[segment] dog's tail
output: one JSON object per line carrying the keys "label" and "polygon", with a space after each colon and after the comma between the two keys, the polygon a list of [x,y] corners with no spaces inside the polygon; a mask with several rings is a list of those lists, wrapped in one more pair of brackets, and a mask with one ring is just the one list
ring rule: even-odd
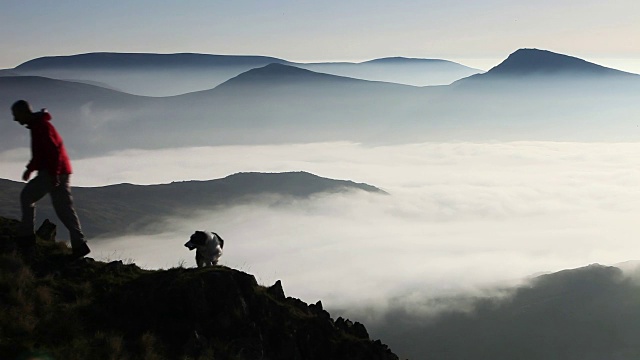
{"label": "dog's tail", "polygon": [[211,233],[217,238],[220,245],[220,248],[223,249],[224,245],[224,241],[221,236],[220,237],[217,233],[213,232]]}

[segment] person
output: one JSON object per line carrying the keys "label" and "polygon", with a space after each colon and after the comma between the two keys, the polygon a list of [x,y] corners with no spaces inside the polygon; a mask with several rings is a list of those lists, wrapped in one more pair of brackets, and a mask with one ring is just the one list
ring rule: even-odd
{"label": "person", "polygon": [[[84,237],[78,217],[74,207],[70,186],[71,164],[63,143],[63,139],[51,123],[52,116],[44,109],[38,112],[33,112],[29,103],[24,100],[19,100],[12,105],[11,109],[15,121],[29,129],[31,134],[31,145],[32,157],[23,174],[22,179],[29,182],[24,186],[20,196],[22,215],[19,233],[19,241],[23,247],[32,248],[35,244],[34,224],[36,202],[49,193],[57,216],[69,231],[72,250],[71,259],[80,259],[91,252]],[[37,175],[33,179],[29,180],[33,171],[37,171]]]}

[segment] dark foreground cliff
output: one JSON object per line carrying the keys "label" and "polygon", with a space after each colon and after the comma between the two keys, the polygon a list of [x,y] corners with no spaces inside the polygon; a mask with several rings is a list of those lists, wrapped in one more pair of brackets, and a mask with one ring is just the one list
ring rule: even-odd
{"label": "dark foreground cliff", "polygon": [[15,220],[0,217],[0,359],[25,359],[35,355],[42,359],[324,359],[376,360],[399,359],[379,341],[372,341],[362,324],[339,318],[335,321],[320,303],[308,305],[297,299],[285,296],[280,281],[269,287],[260,286],[252,275],[222,266],[199,269],[176,268],[165,270],[145,270],[118,260],[107,263],[86,258],[71,263],[66,257],[70,250],[62,243],[39,239],[34,253],[25,257],[13,243]]}

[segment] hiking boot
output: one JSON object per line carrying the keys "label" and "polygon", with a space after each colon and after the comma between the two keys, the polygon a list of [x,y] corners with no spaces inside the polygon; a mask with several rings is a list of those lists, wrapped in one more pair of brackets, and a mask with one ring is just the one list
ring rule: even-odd
{"label": "hiking boot", "polygon": [[82,242],[82,244],[75,247],[73,247],[71,257],[70,255],[70,260],[76,260],[82,258],[90,253],[91,251],[86,242]]}

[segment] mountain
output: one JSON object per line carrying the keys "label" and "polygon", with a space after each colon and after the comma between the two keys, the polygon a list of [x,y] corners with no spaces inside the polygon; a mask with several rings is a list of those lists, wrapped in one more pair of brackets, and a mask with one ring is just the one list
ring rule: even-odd
{"label": "mountain", "polygon": [[438,59],[422,59],[399,57],[390,57],[371,60],[359,63],[324,63],[294,64],[294,66],[314,71],[330,74],[374,81],[383,81],[415,86],[447,85],[457,80],[482,72],[481,70],[472,68],[450,61]]}
{"label": "mountain", "polygon": [[578,58],[566,55],[558,54],[547,50],[531,49],[519,49],[510,55],[507,59],[497,66],[487,72],[488,75],[497,76],[524,76],[541,74],[556,75],[562,73],[567,73],[577,75],[610,76],[623,76],[632,74],[594,64]]}
{"label": "mountain", "polygon": [[342,86],[347,83],[358,84],[364,84],[364,82],[351,78],[320,73],[292,66],[274,63],[258,68],[252,69],[237,76],[216,87],[220,89],[226,89],[231,87],[244,86],[255,86],[259,87],[276,85],[286,83],[286,84],[297,83],[307,83],[313,85],[322,85],[325,83],[337,83]]}
{"label": "mountain", "polygon": [[[256,92],[263,96],[270,96],[272,91],[282,91],[275,96],[288,97],[297,96],[314,100],[313,96],[325,94],[332,95],[336,92],[341,92],[337,96],[341,97],[345,96],[356,97],[359,91],[382,92],[389,94],[413,91],[414,87],[398,84],[365,80],[316,72],[292,66],[280,64],[270,64],[263,67],[252,69],[233,78],[210,90],[173,97],[174,98],[189,98],[195,96],[207,96],[222,93],[228,96],[230,92],[235,91],[235,95],[243,95],[249,92]],[[300,91],[305,92],[300,95]]]}
{"label": "mountain", "polygon": [[505,297],[465,298],[442,298],[428,303],[456,304],[467,303],[468,310],[449,311],[435,315],[419,315],[407,307],[392,309],[375,325],[369,327],[371,332],[386,339],[394,349],[399,349],[399,356],[418,359],[429,358],[455,360],[462,359],[525,360],[552,359],[575,360],[608,359],[631,360],[640,357],[640,298],[639,272],[625,275],[619,268],[595,264],[586,267],[562,271],[536,277],[526,284],[513,289],[501,289],[503,294],[510,293]]}
{"label": "mountain", "polygon": [[167,54],[139,53],[115,53],[102,52],[63,56],[51,56],[34,59],[18,65],[14,70],[21,72],[28,72],[58,70],[91,69],[111,69],[119,71],[126,71],[137,68],[142,70],[152,68],[166,69],[171,68],[181,70],[193,68],[210,69],[221,67],[231,67],[242,66],[250,68],[263,66],[272,63],[286,63],[287,61],[278,58],[262,56],[222,55],[216,55],[189,53]]}
{"label": "mountain", "polygon": [[84,82],[108,84],[112,88],[133,94],[153,96],[167,96],[202,90],[210,89],[234,76],[251,69],[273,63],[289,63],[285,60],[263,56],[215,55],[184,53],[180,54],[124,53],[89,53],[66,56],[51,56],[34,59],[19,65],[11,71],[24,75],[33,75]]}
{"label": "mountain", "polygon": [[370,141],[374,139],[384,139],[395,124],[398,112],[422,100],[430,90],[410,86],[381,82],[368,81],[325,74],[280,64],[271,64],[264,67],[250,70],[231,79],[211,90],[177,96],[167,99],[167,106],[162,115],[171,118],[179,118],[187,108],[190,115],[184,122],[164,124],[167,132],[177,133],[180,127],[200,126],[204,123],[219,130],[207,134],[211,144],[225,144],[241,142],[254,144],[328,141]]}
{"label": "mountain", "polygon": [[69,250],[63,243],[38,239],[35,250],[27,254],[16,250],[14,240],[17,221],[0,217],[0,297],[3,310],[0,315],[0,354],[7,359],[182,359],[248,360],[252,359],[311,360],[398,360],[397,356],[378,340],[372,342],[364,325],[343,318],[333,319],[320,302],[308,305],[297,298],[286,297],[280,280],[270,287],[260,286],[253,275],[223,266],[192,269],[179,267],[162,270],[144,270],[133,264],[125,264],[120,259],[107,263],[86,258],[71,263],[68,259]]}
{"label": "mountain", "polygon": [[17,74],[42,76],[65,80],[95,84],[102,83],[107,87],[134,94],[153,96],[169,96],[210,89],[246,71],[273,63],[289,65],[314,71],[366,80],[383,81],[419,86],[448,84],[454,81],[482,71],[444,60],[431,59],[384,58],[358,63],[297,63],[273,57],[257,56],[194,54],[107,53],[106,53],[90,53],[66,56],[51,56],[34,59],[19,65],[11,71]]}
{"label": "mountain", "polygon": [[15,72],[9,69],[0,69],[0,77],[7,76],[17,76],[19,75]]}
{"label": "mountain", "polygon": [[492,80],[512,80],[516,79],[530,81],[534,78],[541,78],[546,82],[558,77],[560,81],[580,80],[595,80],[600,81],[614,79],[618,80],[625,79],[640,80],[640,75],[630,73],[605,67],[574,57],[545,50],[533,49],[519,49],[513,53],[505,60],[485,73],[476,75],[457,81],[458,84]]}
{"label": "mountain", "polygon": [[417,112],[440,119],[442,123],[441,131],[456,139],[522,140],[579,141],[635,141],[640,135],[637,131],[637,120],[640,115],[640,75],[609,69],[574,57],[536,49],[522,49],[513,53],[504,61],[483,74],[478,74],[457,81],[442,90],[435,101],[417,110]]}
{"label": "mountain", "polygon": [[[80,83],[37,77],[12,77],[0,78],[0,103],[8,108],[19,97],[29,100],[35,108],[48,107],[73,157],[84,157],[102,154],[108,151],[136,148],[145,149],[233,144],[267,144],[308,141],[349,140],[362,141],[385,138],[394,124],[398,109],[410,107],[430,90],[403,85],[360,80],[317,73],[285,65],[272,64],[264,67],[250,70],[231,79],[213,89],[178,96],[159,98],[137,96]],[[28,144],[28,132],[8,120],[0,125],[9,140],[0,142],[0,150],[6,150]],[[25,84],[24,89],[17,87],[16,82]]]}
{"label": "mountain", "polygon": [[[131,95],[98,86],[75,82],[59,80],[36,76],[0,76],[0,107],[9,118],[10,108],[15,101],[22,99],[28,100],[37,112],[42,107],[46,107],[53,115],[53,123],[63,135],[67,146],[74,156],[79,153],[89,154],[113,147],[114,137],[112,131],[125,133],[130,131],[129,125],[135,122],[138,116],[146,117],[141,109],[155,108],[160,100],[154,98]],[[3,138],[0,144],[0,151],[29,145],[29,133],[12,121],[1,121],[0,128]],[[120,125],[123,130],[117,129]]]}
{"label": "mountain", "polygon": [[[370,144],[390,144],[432,141],[504,141],[527,140],[572,141],[636,141],[640,136],[636,128],[640,112],[640,76],[601,67],[573,57],[534,49],[523,49],[515,52],[505,61],[484,74],[474,75],[449,85],[419,87],[326,74],[284,64],[270,64],[244,71],[213,88],[170,97],[142,97],[80,83],[35,77],[0,77],[0,105],[9,106],[19,96],[31,100],[35,108],[48,106],[74,158],[100,155],[113,150],[249,144],[272,144],[337,141],[349,141]],[[1,136],[0,151],[28,145],[28,133],[8,120],[0,124]],[[411,63],[424,61],[407,59],[384,59],[372,63]],[[141,83],[133,74],[111,72],[111,76],[124,76],[129,81]]]}
{"label": "mountain", "polygon": [[[174,216],[188,217],[192,213],[198,210],[213,210],[234,205],[258,202],[265,196],[276,195],[285,198],[308,198],[315,195],[349,191],[362,191],[385,194],[382,190],[369,185],[350,181],[328,179],[304,172],[288,172],[286,173],[239,173],[220,179],[205,181],[188,181],[157,185],[142,185],[122,184],[99,187],[76,187],[72,188],[76,210],[81,221],[86,237],[91,238],[109,234],[153,232],[152,227],[165,217]],[[0,215],[9,216],[20,216],[19,195],[24,184],[8,180],[0,179]],[[38,222],[48,218],[55,222],[56,216],[48,200],[44,199],[38,203]]]}
{"label": "mountain", "polygon": [[417,58],[395,57],[388,57],[382,58],[374,59],[362,62],[361,64],[382,64],[413,63],[417,64],[424,63],[454,63],[447,60],[437,59],[425,59]]}

